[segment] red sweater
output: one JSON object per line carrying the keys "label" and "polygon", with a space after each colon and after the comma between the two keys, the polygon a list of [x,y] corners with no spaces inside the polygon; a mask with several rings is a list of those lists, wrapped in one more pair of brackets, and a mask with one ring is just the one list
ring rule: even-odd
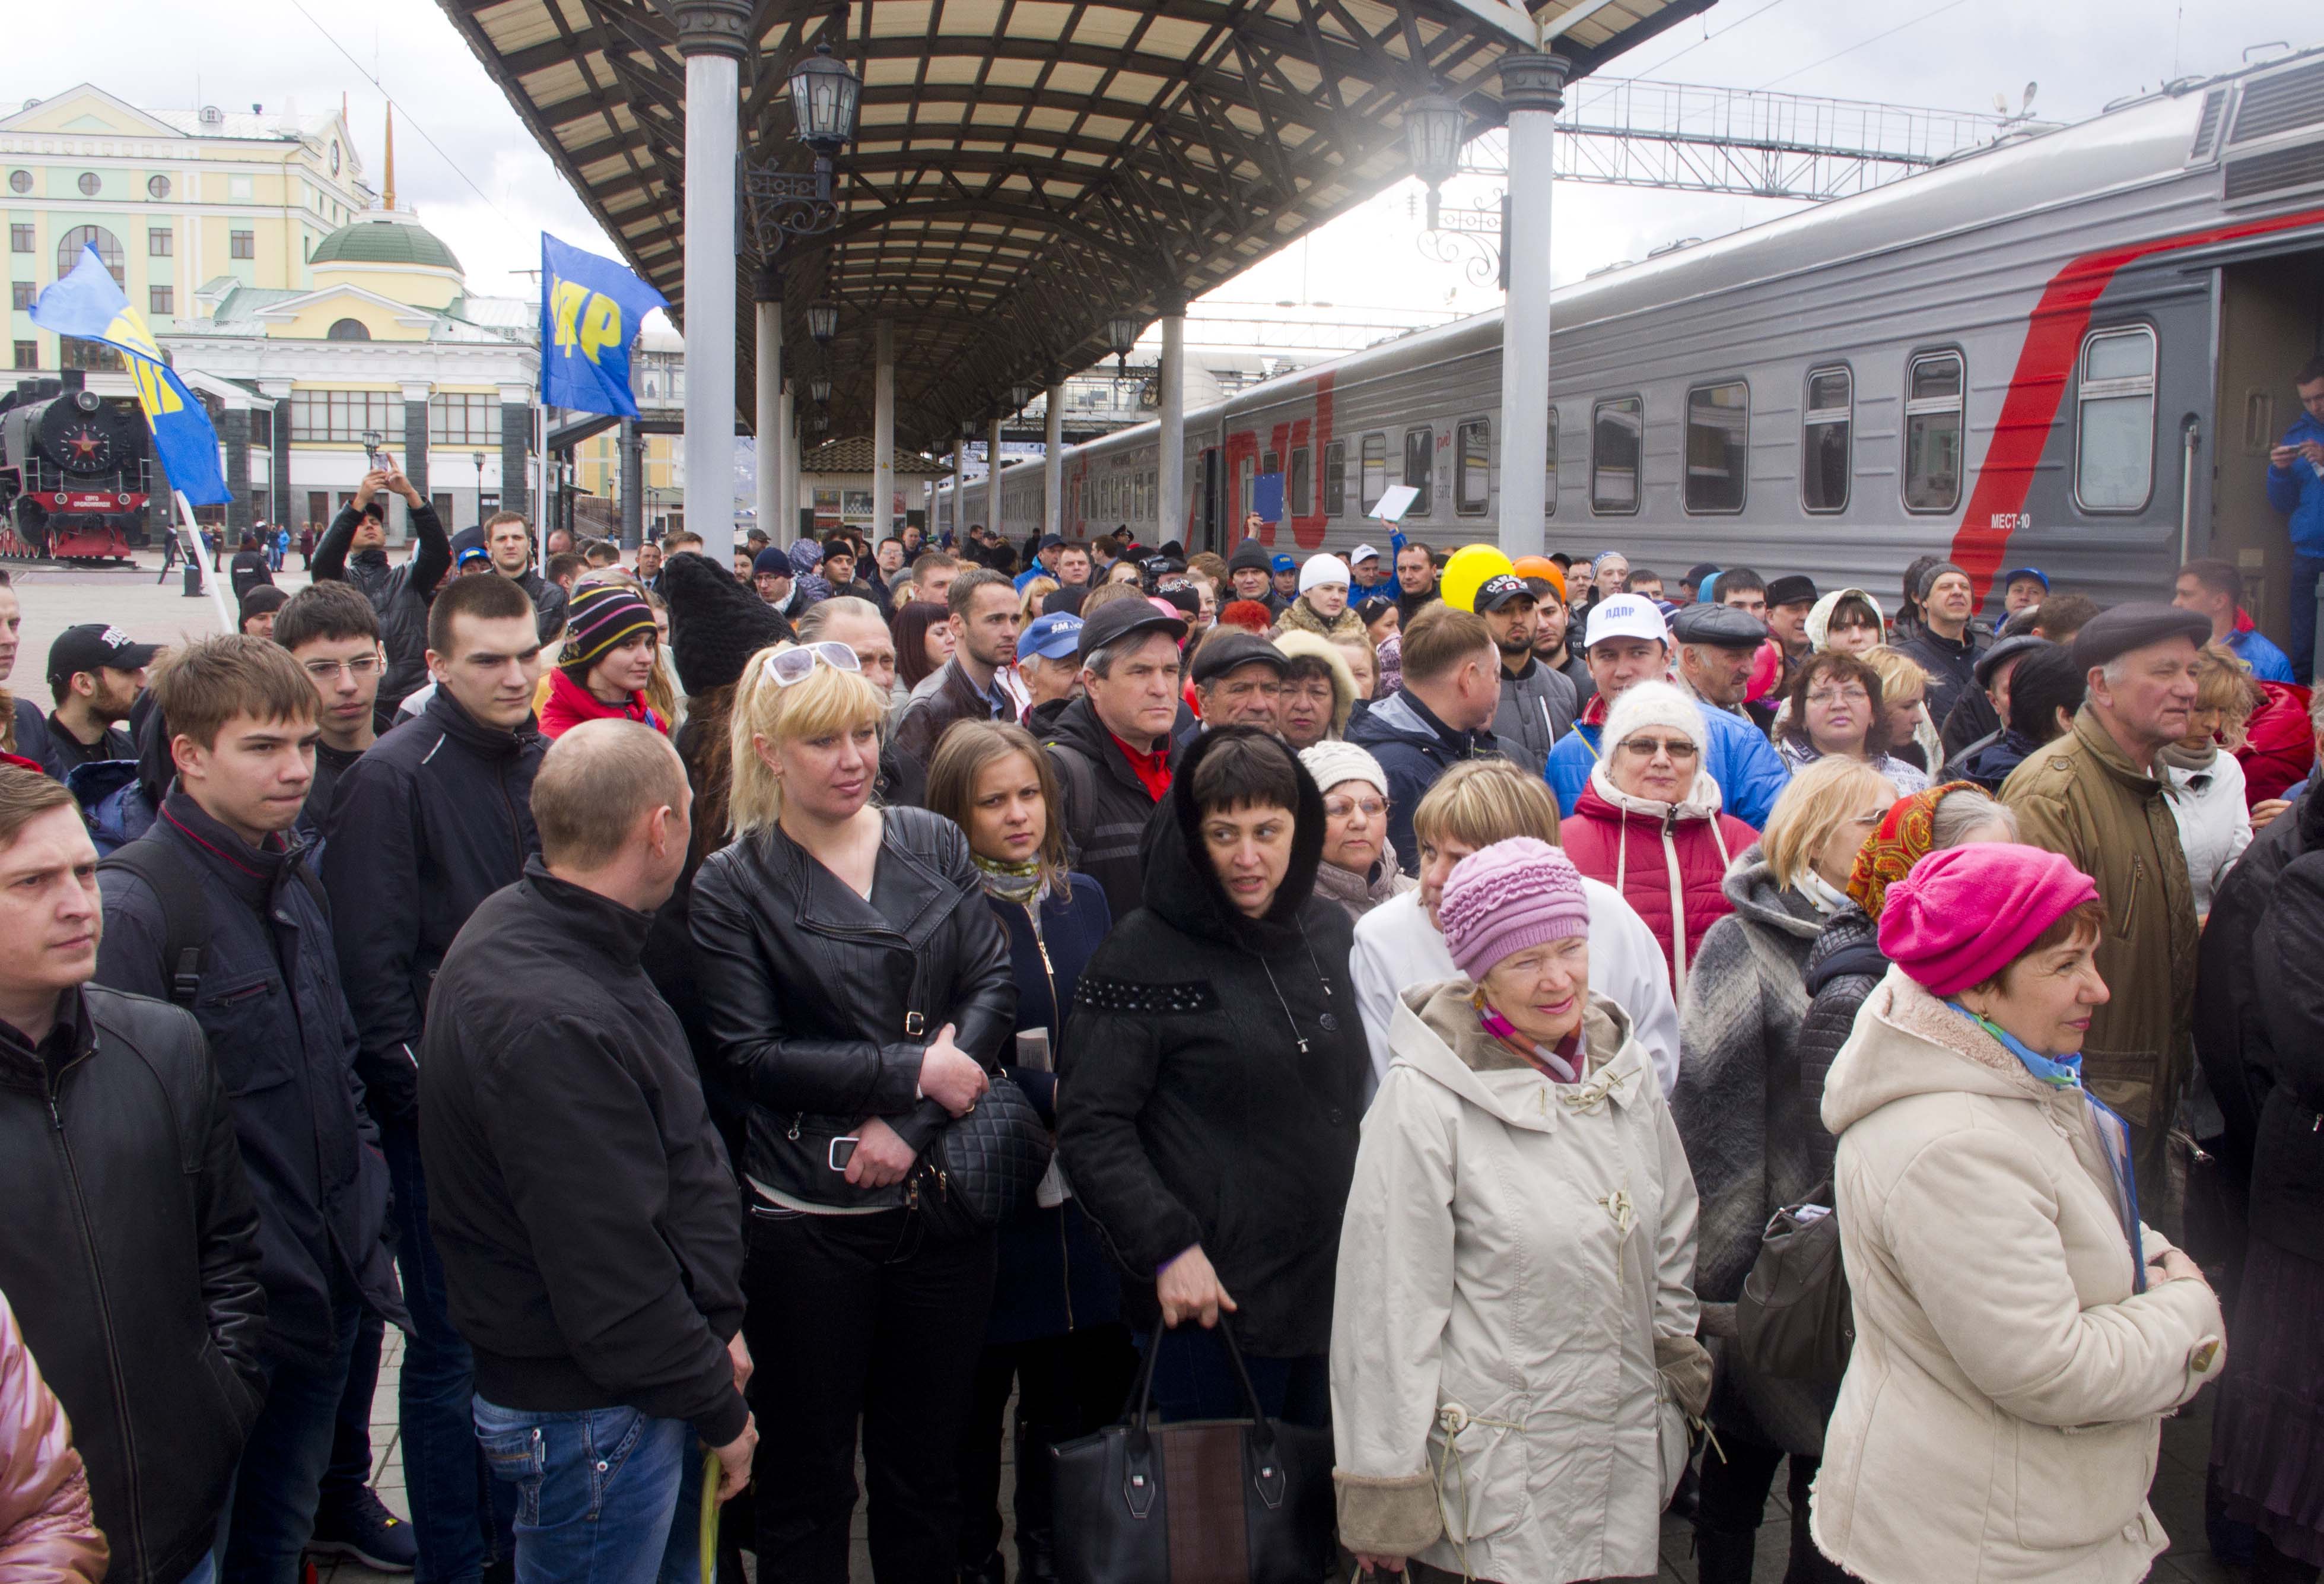
{"label": "red sweater", "polygon": [[1655,935],[1670,962],[1674,990],[1682,1011],[1686,1004],[1685,975],[1710,925],[1733,910],[1722,889],[1728,865],[1758,840],[1756,829],[1724,812],[1708,815],[1684,803],[1677,819],[1666,820],[1622,807],[1600,792],[1597,772],[1577,799],[1575,812],[1561,824],[1561,843],[1581,874],[1616,887]]}
{"label": "red sweater", "polygon": [[540,712],[540,727],[544,735],[553,739],[584,721],[596,719],[627,719],[647,724],[667,736],[668,725],[648,704],[642,692],[633,692],[625,705],[611,705],[601,701],[561,668],[552,672],[549,695]]}

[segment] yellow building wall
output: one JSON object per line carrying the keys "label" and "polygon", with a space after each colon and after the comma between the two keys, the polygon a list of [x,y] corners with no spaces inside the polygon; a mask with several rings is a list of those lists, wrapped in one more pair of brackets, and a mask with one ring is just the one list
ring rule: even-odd
{"label": "yellow building wall", "polygon": [[345,291],[311,303],[289,323],[269,325],[268,338],[327,340],[330,326],[342,319],[354,319],[365,325],[371,339],[377,341],[423,341],[428,339],[428,329],[402,322],[403,317],[390,308]]}
{"label": "yellow building wall", "polygon": [[447,308],[465,291],[460,278],[448,271],[436,268],[397,268],[375,264],[358,265],[327,263],[310,269],[312,285],[317,288],[337,285],[355,286],[400,302],[439,310]]}

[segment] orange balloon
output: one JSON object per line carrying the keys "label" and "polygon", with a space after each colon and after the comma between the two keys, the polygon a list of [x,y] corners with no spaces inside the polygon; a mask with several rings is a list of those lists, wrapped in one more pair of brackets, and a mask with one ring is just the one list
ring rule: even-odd
{"label": "orange balloon", "polygon": [[1554,560],[1545,556],[1526,556],[1517,560],[1513,565],[1514,573],[1520,578],[1539,578],[1552,584],[1562,601],[1566,596],[1565,574]]}

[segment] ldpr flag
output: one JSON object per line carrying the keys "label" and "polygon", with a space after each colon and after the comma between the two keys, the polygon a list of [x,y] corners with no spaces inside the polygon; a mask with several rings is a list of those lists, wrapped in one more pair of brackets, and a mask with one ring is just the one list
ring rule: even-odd
{"label": "ldpr flag", "polygon": [[152,438],[153,449],[173,486],[196,505],[224,504],[231,499],[220,467],[217,438],[203,405],[165,362],[141,315],[133,308],[92,245],[85,245],[79,264],[41,293],[30,313],[34,325],[60,335],[102,342],[122,354]]}
{"label": "ldpr flag", "polygon": [[571,246],[543,232],[540,317],[541,396],[545,404],[632,418],[641,415],[629,389],[630,347],[648,311],[669,305],[659,292],[621,264]]}

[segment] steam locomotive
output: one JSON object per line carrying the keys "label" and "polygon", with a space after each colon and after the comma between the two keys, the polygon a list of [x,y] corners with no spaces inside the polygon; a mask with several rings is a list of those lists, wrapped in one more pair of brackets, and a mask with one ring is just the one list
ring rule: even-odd
{"label": "steam locomotive", "polygon": [[145,514],[150,487],[149,436],[133,399],[103,397],[85,388],[82,373],[75,370],[57,378],[23,380],[0,396],[0,559],[49,558],[82,562],[128,559],[134,547],[146,543]]}

